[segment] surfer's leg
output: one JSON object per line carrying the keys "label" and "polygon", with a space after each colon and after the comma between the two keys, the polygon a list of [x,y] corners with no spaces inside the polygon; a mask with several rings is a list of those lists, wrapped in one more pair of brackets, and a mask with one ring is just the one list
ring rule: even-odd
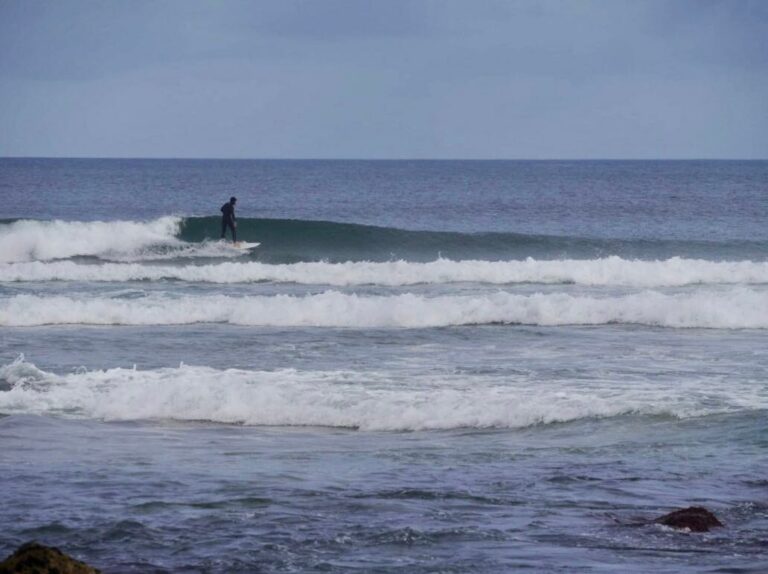
{"label": "surfer's leg", "polygon": [[226,220],[222,220],[221,231],[221,239],[224,239],[225,237],[226,232],[227,224]]}
{"label": "surfer's leg", "polygon": [[233,242],[235,243],[237,242],[236,235],[236,225],[235,227],[234,223],[230,223],[230,227],[232,234]]}

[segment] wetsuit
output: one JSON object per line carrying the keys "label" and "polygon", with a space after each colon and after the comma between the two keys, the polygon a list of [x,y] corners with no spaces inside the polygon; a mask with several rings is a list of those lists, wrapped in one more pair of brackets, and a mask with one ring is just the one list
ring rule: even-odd
{"label": "wetsuit", "polygon": [[236,242],[236,228],[235,224],[236,220],[234,210],[234,205],[228,201],[220,208],[223,215],[222,220],[222,226],[221,239],[225,238],[227,227],[231,230],[233,242]]}

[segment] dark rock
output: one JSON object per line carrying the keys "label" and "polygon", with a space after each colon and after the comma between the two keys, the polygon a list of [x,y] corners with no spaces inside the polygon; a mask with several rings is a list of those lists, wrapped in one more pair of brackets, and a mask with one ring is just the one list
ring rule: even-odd
{"label": "dark rock", "polygon": [[656,519],[655,522],[675,528],[688,529],[692,532],[708,532],[711,528],[724,526],[715,515],[705,508],[701,507],[690,507],[672,512]]}
{"label": "dark rock", "polygon": [[0,563],[0,574],[100,574],[100,571],[68,556],[55,548],[47,547],[35,542],[29,542],[20,547],[4,561]]}

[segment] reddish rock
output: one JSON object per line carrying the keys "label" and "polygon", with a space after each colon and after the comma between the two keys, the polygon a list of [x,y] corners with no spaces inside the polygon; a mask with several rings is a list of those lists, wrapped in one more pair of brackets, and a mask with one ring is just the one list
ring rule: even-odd
{"label": "reddish rock", "polygon": [[100,571],[68,556],[56,548],[47,547],[35,542],[31,542],[23,545],[4,561],[0,563],[0,574],[100,574]]}
{"label": "reddish rock", "polygon": [[684,529],[688,529],[692,532],[708,532],[711,528],[724,526],[715,515],[705,508],[701,507],[690,507],[672,512],[661,517],[657,518],[655,522],[675,528]]}

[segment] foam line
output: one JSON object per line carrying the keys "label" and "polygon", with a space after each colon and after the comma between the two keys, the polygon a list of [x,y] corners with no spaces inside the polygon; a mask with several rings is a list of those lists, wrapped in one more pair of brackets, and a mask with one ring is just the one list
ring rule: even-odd
{"label": "foam line", "polygon": [[44,372],[21,358],[0,368],[0,380],[13,385],[10,391],[0,392],[0,413],[52,415],[109,420],[190,420],[253,425],[346,427],[367,430],[415,430],[469,428],[513,428],[539,424],[573,421],[591,417],[614,417],[629,414],[665,415],[683,418],[768,408],[768,397],[748,381],[697,378],[626,383],[598,378],[589,382],[564,380],[549,386],[525,376],[496,378],[485,376],[415,374],[405,377],[396,372],[302,371],[287,369],[274,371],[226,370],[192,366],[146,370],[116,368],[60,375]]}
{"label": "foam line", "polygon": [[612,297],[575,296],[562,293],[523,295],[506,292],[478,295],[459,295],[428,297],[412,294],[385,296],[368,296],[330,291],[302,296],[283,295],[234,297],[221,295],[201,296],[154,294],[132,299],[119,298],[16,295],[0,300],[0,326],[21,326],[78,324],[95,325],[178,325],[198,323],[225,323],[239,325],[292,327],[417,328],[496,323],[550,326],[571,325],[633,324],[677,328],[768,329],[768,291],[739,287],[725,289],[703,290],[674,294],[647,291]]}
{"label": "foam line", "polygon": [[80,264],[70,261],[42,262],[38,261],[0,265],[0,281],[79,281],[100,282],[153,281],[165,279],[190,282],[221,283],[283,282],[338,286],[366,285],[403,286],[424,283],[432,284],[466,282],[493,284],[535,283],[650,287],[698,284],[768,284],[768,262],[720,262],[676,257],[659,261],[629,260],[613,256],[594,260],[538,260],[530,258],[520,261],[440,260],[424,263],[397,261],[379,263],[371,262],[268,264],[256,262],[229,262],[201,265],[144,265],[137,263]]}

